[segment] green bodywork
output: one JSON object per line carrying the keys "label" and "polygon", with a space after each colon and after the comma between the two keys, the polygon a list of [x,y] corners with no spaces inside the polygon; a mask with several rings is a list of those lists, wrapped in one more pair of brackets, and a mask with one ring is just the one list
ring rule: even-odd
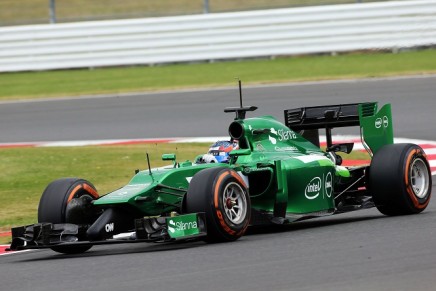
{"label": "green bodywork", "polygon": [[[162,159],[174,161],[171,165],[138,172],[127,185],[94,201],[94,205],[104,208],[116,206],[127,209],[139,217],[157,216],[174,212],[181,213],[183,198],[188,191],[190,181],[195,174],[204,169],[212,167],[226,167],[234,169],[245,181],[249,189],[252,209],[262,213],[268,213],[275,217],[280,217],[289,219],[325,215],[335,212],[335,189],[337,184],[346,182],[351,177],[349,168],[335,165],[330,153],[325,152],[271,116],[264,116],[255,118],[237,119],[229,127],[229,133],[236,128],[240,133],[238,138],[240,149],[231,152],[230,164],[206,164],[187,162],[177,163],[174,155],[164,155]],[[363,141],[373,154],[382,146],[393,142],[392,121],[389,105],[384,107],[377,114],[368,114],[364,106],[377,106],[377,103],[366,103],[359,106],[359,119]]]}
{"label": "green bodywork", "polygon": [[[387,144],[393,144],[393,131],[391,109],[390,103],[385,105],[377,112],[377,103],[371,103],[365,107],[362,104],[359,108],[359,116],[362,136],[362,140],[365,147],[371,156],[376,152],[383,146]],[[377,113],[373,115],[367,113],[366,107],[374,106],[374,111]]]}

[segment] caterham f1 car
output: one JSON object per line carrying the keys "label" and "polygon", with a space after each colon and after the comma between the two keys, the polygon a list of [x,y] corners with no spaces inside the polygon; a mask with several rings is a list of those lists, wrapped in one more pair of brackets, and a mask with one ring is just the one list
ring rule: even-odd
{"label": "caterham f1 car", "polygon": [[[149,242],[164,242],[200,239],[210,242],[233,241],[243,236],[249,226],[263,225],[286,224],[301,220],[374,207],[386,215],[416,214],[424,210],[430,202],[432,179],[425,153],[419,146],[412,144],[393,144],[393,131],[390,104],[385,105],[378,111],[376,102],[308,107],[284,110],[284,124],[271,116],[246,118],[246,113],[258,109],[253,106],[245,107],[241,105],[223,111],[236,113],[235,119],[229,126],[229,141],[237,143],[237,147],[228,153],[229,158],[223,163],[206,162],[200,156],[194,161],[177,162],[174,154],[164,154],[161,158],[170,162],[168,166],[137,171],[128,184],[101,197],[90,182],[77,178],[64,178],[56,180],[48,185],[41,197],[38,210],[38,224],[12,228],[11,250],[50,248],[56,252],[72,254],[85,252],[94,245],[120,243]],[[338,153],[351,153],[353,143],[336,144],[332,142],[332,128],[359,126],[362,142],[371,157],[370,165],[348,167],[342,166],[342,158]],[[320,149],[319,130],[326,130],[326,150]],[[217,151],[208,154],[217,155],[222,154]]]}

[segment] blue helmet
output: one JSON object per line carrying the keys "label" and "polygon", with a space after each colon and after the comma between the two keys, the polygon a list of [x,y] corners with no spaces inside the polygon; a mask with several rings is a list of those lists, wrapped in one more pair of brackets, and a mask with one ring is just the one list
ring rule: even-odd
{"label": "blue helmet", "polygon": [[229,152],[234,149],[233,148],[233,144],[228,141],[218,141],[212,145],[209,149],[208,154],[212,155],[218,163],[224,163],[228,162],[229,158]]}
{"label": "blue helmet", "polygon": [[209,148],[208,155],[212,158],[210,162],[224,163],[228,163],[230,158],[229,153],[231,151],[238,148],[239,147],[237,142],[235,140],[234,142],[228,141],[218,141],[215,143]]}

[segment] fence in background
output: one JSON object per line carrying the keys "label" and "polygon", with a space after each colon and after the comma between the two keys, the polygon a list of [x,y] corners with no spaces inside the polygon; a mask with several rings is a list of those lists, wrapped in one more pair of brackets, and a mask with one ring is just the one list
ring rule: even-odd
{"label": "fence in background", "polygon": [[342,4],[361,2],[380,2],[388,0],[252,0],[248,1],[240,0],[127,0],[120,1],[116,0],[9,0],[0,0],[0,26],[22,25],[29,24],[63,23],[70,22],[102,20],[125,19],[152,17],[172,16],[194,14],[257,10],[308,6]]}
{"label": "fence in background", "polygon": [[[48,0],[49,2],[49,22],[51,23],[55,23],[57,22],[56,17],[56,2],[60,0]],[[215,11],[211,11],[211,5],[212,0],[201,0],[201,4],[198,5],[199,6],[201,5],[201,10],[203,13],[220,12],[219,10]],[[338,4],[333,0],[331,0],[330,3],[324,1],[318,3],[315,1],[312,5],[317,5],[324,4],[322,5],[331,4]],[[245,3],[245,8],[243,4],[239,9],[242,10],[248,10],[253,9],[253,7]],[[268,0],[269,4],[265,5],[264,3],[262,8],[269,8],[274,7],[274,3],[272,3]],[[362,0],[350,0],[355,2],[356,3],[360,3],[364,1]],[[288,5],[293,6],[292,1],[289,1]],[[303,1],[300,5],[301,6],[305,6]],[[194,13],[198,13],[198,11],[194,11]],[[280,3],[282,4],[278,4],[279,6],[284,4]],[[309,3],[310,4],[306,6],[310,6],[311,4]],[[366,2],[372,2],[370,1],[366,0],[368,1]],[[224,7],[226,7],[225,4]],[[232,7],[231,4],[230,7]],[[241,1],[244,2],[246,1]],[[188,14],[190,13],[185,13]]]}
{"label": "fence in background", "polygon": [[0,72],[102,67],[109,66],[147,65],[165,63],[206,61],[288,55],[336,52],[360,50],[392,50],[411,47],[430,46],[436,44],[436,0],[420,0],[418,1],[404,1],[338,5],[226,13],[140,19],[10,27],[0,28]]}

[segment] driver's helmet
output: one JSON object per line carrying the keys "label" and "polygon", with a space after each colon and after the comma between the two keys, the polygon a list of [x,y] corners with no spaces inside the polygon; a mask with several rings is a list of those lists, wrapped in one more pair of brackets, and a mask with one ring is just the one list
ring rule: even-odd
{"label": "driver's helmet", "polygon": [[239,148],[238,143],[237,141],[218,141],[212,145],[209,149],[208,153],[202,156],[201,159],[203,163],[228,163],[230,158],[229,153],[231,151]]}

